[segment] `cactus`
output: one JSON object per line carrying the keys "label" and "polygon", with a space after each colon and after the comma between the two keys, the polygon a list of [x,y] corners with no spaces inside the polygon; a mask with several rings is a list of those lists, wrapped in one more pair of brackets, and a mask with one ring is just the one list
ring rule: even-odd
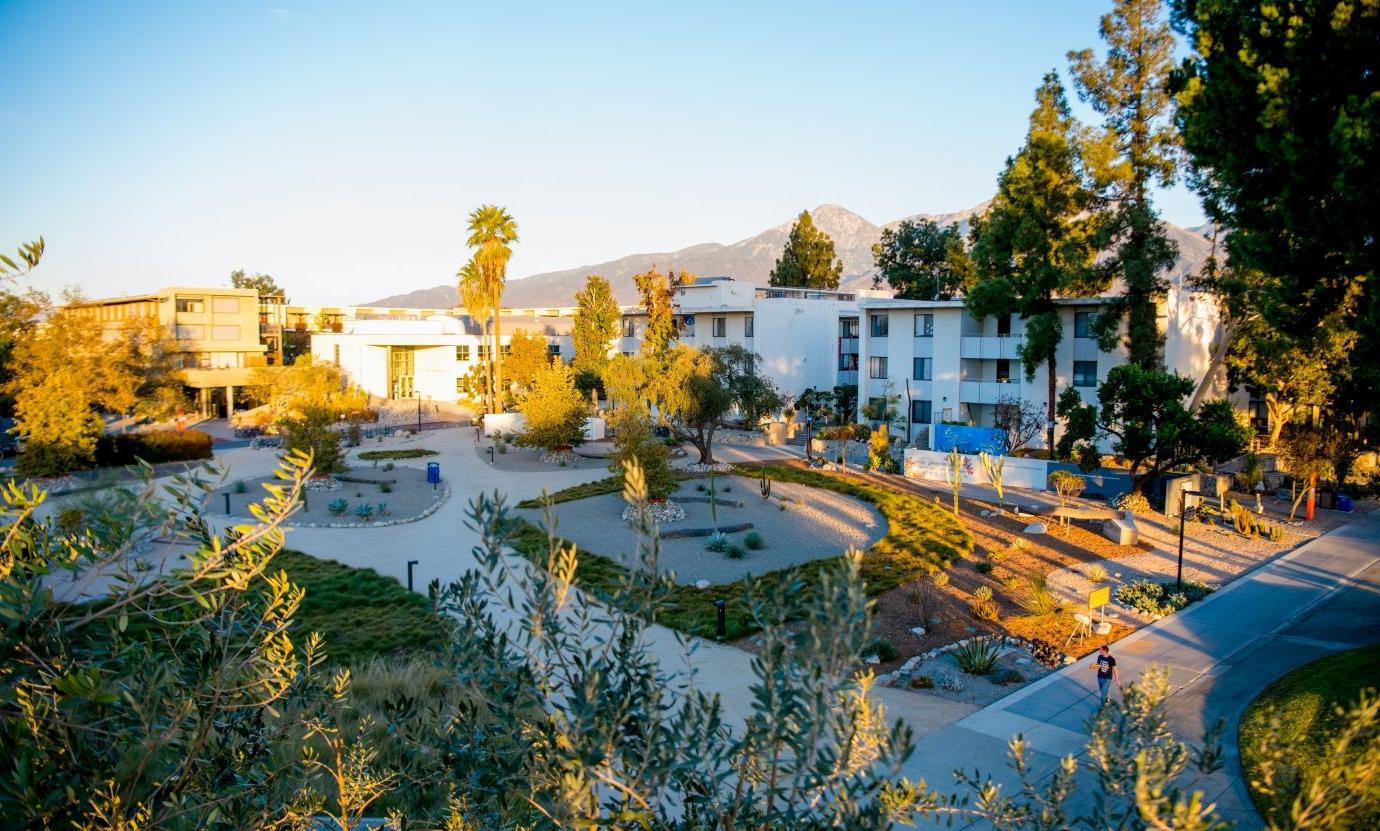
{"label": "cactus", "polygon": [[1254,538],[1260,534],[1260,526],[1255,516],[1247,509],[1238,505],[1233,514],[1233,522],[1235,530],[1240,534],[1248,538]]}
{"label": "cactus", "polygon": [[766,473],[765,466],[760,467],[760,475],[759,488],[761,495],[764,500],[769,500],[772,492],[772,482]]}

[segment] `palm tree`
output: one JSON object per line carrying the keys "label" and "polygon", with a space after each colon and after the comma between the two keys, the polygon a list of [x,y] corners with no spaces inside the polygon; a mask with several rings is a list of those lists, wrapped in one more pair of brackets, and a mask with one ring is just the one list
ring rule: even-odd
{"label": "palm tree", "polygon": [[469,215],[467,244],[476,250],[473,257],[480,279],[488,294],[492,309],[493,327],[491,358],[493,367],[493,389],[495,409],[501,409],[503,389],[501,370],[501,330],[499,308],[506,279],[506,268],[512,253],[511,244],[518,241],[516,220],[503,208],[495,205],[482,205]]}
{"label": "palm tree", "polygon": [[[483,343],[488,344],[489,322],[493,304],[475,261],[472,257],[457,273],[459,298],[468,315],[482,326]],[[486,359],[483,364],[485,381],[484,398],[485,412],[493,412],[492,399],[493,385],[491,361]]]}

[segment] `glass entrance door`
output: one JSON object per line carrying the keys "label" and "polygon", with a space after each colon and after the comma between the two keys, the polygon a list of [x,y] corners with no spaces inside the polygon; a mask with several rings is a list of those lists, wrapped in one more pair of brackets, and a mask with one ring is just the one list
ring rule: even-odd
{"label": "glass entrance door", "polygon": [[414,347],[398,347],[390,347],[390,381],[391,399],[409,399],[415,397],[414,388]]}

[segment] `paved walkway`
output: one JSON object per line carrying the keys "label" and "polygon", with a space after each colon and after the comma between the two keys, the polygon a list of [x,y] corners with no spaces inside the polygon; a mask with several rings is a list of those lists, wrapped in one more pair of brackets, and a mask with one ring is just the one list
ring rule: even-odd
{"label": "paved walkway", "polygon": [[[1229,722],[1223,741],[1228,760],[1224,771],[1191,784],[1218,805],[1224,818],[1238,820],[1238,828],[1260,827],[1241,778],[1236,747],[1237,724],[1246,707],[1265,686],[1289,671],[1326,654],[1380,641],[1380,516],[1364,517],[1265,565],[1182,612],[1140,630],[1112,646],[1124,683],[1137,679],[1150,664],[1169,668],[1174,689],[1168,704],[1172,728],[1182,740],[1199,743],[1207,726],[1221,717]],[[1083,724],[1096,707],[1096,688],[1091,657],[1036,682],[982,710],[922,739],[905,773],[939,788],[949,788],[953,769],[978,767],[1013,788],[1017,779],[1006,766],[1006,741],[1022,733],[1029,743],[1028,761],[1038,777],[1046,777],[1064,754],[1082,755],[1087,736]]]}
{"label": "paved walkway", "polygon": [[[1180,614],[1140,630],[1113,646],[1125,681],[1136,679],[1149,664],[1168,666],[1176,690],[1169,702],[1174,726],[1187,741],[1201,738],[1204,725],[1223,715],[1232,723],[1227,735],[1228,770],[1195,784],[1243,827],[1258,826],[1235,767],[1235,723],[1250,700],[1274,678],[1323,654],[1380,639],[1380,516],[1371,515],[1335,531],[1247,575]],[[979,768],[1012,785],[1015,778],[1006,766],[1008,739],[1019,732],[1029,741],[1029,761],[1036,775],[1046,776],[1064,753],[1081,754],[1087,739],[1082,725],[1095,706],[1093,673],[1087,660],[1046,677],[982,710],[894,689],[876,690],[890,717],[905,720],[920,741],[904,773],[949,790],[954,768]],[[472,553],[478,535],[463,526],[466,506],[473,494],[497,490],[508,495],[509,502],[604,477],[604,470],[553,469],[539,474],[497,471],[472,451],[472,430],[441,430],[413,439],[390,440],[381,447],[425,446],[440,452],[441,471],[454,488],[450,501],[426,521],[380,529],[292,529],[287,544],[311,554],[378,571],[405,582],[407,559],[418,559],[417,587],[434,578],[450,581],[477,564]],[[679,634],[661,627],[649,628],[648,646],[667,670],[690,670],[696,688],[721,694],[729,723],[750,713],[751,655],[735,648],[699,640],[687,644]],[[275,465],[272,451],[240,449],[217,455],[232,479],[265,475]],[[715,447],[716,459],[734,462],[801,455],[797,448]]]}

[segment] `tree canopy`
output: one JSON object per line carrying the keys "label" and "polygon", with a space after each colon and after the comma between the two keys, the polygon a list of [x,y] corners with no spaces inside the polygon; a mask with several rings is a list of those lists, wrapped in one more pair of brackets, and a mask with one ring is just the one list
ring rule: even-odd
{"label": "tree canopy", "polygon": [[830,236],[815,226],[810,211],[802,211],[790,232],[785,246],[770,274],[770,285],[784,287],[800,287],[831,290],[837,289],[842,271],[842,263],[836,255],[834,243]]}
{"label": "tree canopy", "polygon": [[[1093,212],[1096,195],[1085,170],[1077,127],[1058,76],[1051,71],[1036,92],[1037,106],[1031,115],[1025,146],[1008,161],[998,181],[998,192],[985,214],[974,218],[971,233],[976,279],[964,302],[975,318],[1016,314],[1024,320],[1024,338],[1019,352],[1027,379],[1033,379],[1037,366],[1043,361],[1047,370],[1049,422],[1053,423],[1056,394],[1056,350],[1064,335],[1056,298],[1093,295],[1106,288],[1108,280],[1095,264],[1103,239],[1101,222]],[[1053,447],[1053,427],[1048,428],[1047,445]]]}
{"label": "tree canopy", "polygon": [[275,297],[285,304],[289,301],[284,290],[276,284],[274,278],[269,275],[261,273],[250,275],[243,269],[238,269],[230,273],[231,287],[242,289],[255,289],[260,297]]}
{"label": "tree canopy", "polygon": [[1105,350],[1114,348],[1124,320],[1129,361],[1147,368],[1160,367],[1162,340],[1157,321],[1158,307],[1169,289],[1165,272],[1176,260],[1177,248],[1167,235],[1152,204],[1150,188],[1167,186],[1174,180],[1179,140],[1173,125],[1173,99],[1166,86],[1174,61],[1174,38],[1165,15],[1162,0],[1115,0],[1112,11],[1100,19],[1100,33],[1108,48],[1100,63],[1091,49],[1069,52],[1072,74],[1079,96],[1103,117],[1102,134],[1086,154],[1104,198],[1099,208],[1105,218],[1112,251],[1101,267],[1123,278],[1124,292],[1100,311],[1094,327]]}
{"label": "tree canopy", "polygon": [[554,362],[540,368],[533,379],[530,391],[517,405],[524,418],[524,429],[518,438],[518,444],[546,449],[574,446],[583,443],[587,401],[575,386],[573,370],[562,362]]}
{"label": "tree canopy", "polygon": [[650,270],[634,276],[634,283],[639,293],[641,305],[647,316],[647,326],[640,349],[643,355],[660,358],[665,356],[676,336],[672,282],[668,276],[661,273],[653,266]]}
{"label": "tree canopy", "polygon": [[521,395],[530,391],[538,374],[552,362],[547,339],[543,336],[532,333],[522,327],[513,332],[509,340],[509,351],[507,357],[508,376],[510,383],[517,386]]}
{"label": "tree canopy", "polygon": [[[506,281],[506,269],[512,254],[512,245],[518,242],[518,227],[512,216],[502,207],[486,203],[469,214],[467,244],[472,250],[473,275],[471,279],[478,285],[477,292],[488,298],[491,310],[490,346],[489,351],[492,395],[489,403],[490,411],[500,411],[504,408],[507,389],[502,380],[501,326],[500,305]],[[466,278],[466,268],[461,268],[462,285]]]}
{"label": "tree canopy", "polygon": [[585,287],[575,294],[577,306],[573,319],[572,339],[575,352],[572,365],[576,371],[601,374],[609,359],[608,352],[619,332],[621,313],[609,281],[599,275],[589,275],[586,280]]}
{"label": "tree canopy", "polygon": [[949,300],[962,295],[973,281],[972,263],[964,245],[964,240],[957,223],[942,227],[928,218],[916,221],[904,220],[895,229],[885,228],[878,243],[872,249],[878,275],[874,280],[874,287],[880,287],[884,281],[900,298],[916,300]]}
{"label": "tree canopy", "polygon": [[1128,460],[1135,490],[1145,490],[1154,477],[1182,465],[1223,462],[1242,453],[1249,438],[1249,430],[1241,421],[1228,400],[1209,401],[1192,413],[1185,404],[1194,389],[1194,381],[1176,373],[1145,369],[1132,363],[1112,368],[1098,392],[1098,405],[1084,403],[1077,390],[1068,387],[1059,397],[1057,413],[1067,423],[1056,449],[1060,458],[1077,460],[1084,470],[1095,470],[1101,461],[1096,441],[1105,437],[1112,438],[1112,450]]}

